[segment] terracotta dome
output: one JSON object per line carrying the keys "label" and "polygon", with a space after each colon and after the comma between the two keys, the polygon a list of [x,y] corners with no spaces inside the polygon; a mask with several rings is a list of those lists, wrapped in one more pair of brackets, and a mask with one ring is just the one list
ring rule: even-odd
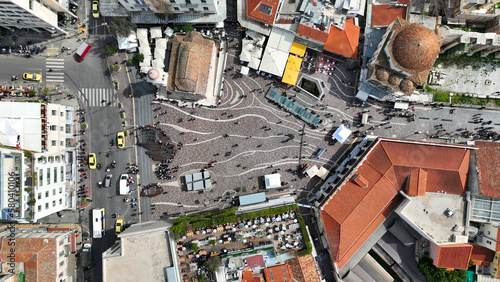
{"label": "terracotta dome", "polygon": [[152,80],[156,80],[159,76],[159,71],[156,69],[150,69],[148,73],[149,78]]}
{"label": "terracotta dome", "polygon": [[396,86],[400,83],[401,79],[399,76],[393,74],[392,76],[391,74],[388,80],[389,84],[394,85],[392,86]]}
{"label": "terracotta dome", "polygon": [[410,80],[408,79],[404,79],[400,84],[399,86],[402,92],[406,94],[412,94],[415,88],[415,87],[414,83]]}
{"label": "terracotta dome", "polygon": [[375,74],[376,78],[380,81],[387,81],[388,77],[389,79],[389,74],[385,69],[381,68],[377,68]]}
{"label": "terracotta dome", "polygon": [[422,25],[416,23],[412,23],[403,27],[401,31],[396,36],[393,41],[392,47],[393,59],[400,65],[407,69],[414,70],[418,72],[424,71],[430,69],[433,65],[440,51],[441,41],[439,37],[431,30],[422,26]]}

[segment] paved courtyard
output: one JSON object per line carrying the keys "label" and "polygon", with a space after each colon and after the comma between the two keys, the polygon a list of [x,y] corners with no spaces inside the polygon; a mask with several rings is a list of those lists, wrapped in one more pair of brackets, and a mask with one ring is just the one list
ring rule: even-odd
{"label": "paved courtyard", "polygon": [[[262,191],[264,174],[281,173],[281,181],[287,183],[280,189],[273,189],[267,194],[289,194],[297,191],[297,200],[307,202],[303,197],[318,184],[319,177],[310,178],[300,175],[300,164],[319,165],[330,170],[355,139],[354,133],[344,144],[331,141],[331,135],[341,123],[350,122],[352,132],[396,138],[447,143],[462,143],[472,138],[463,138],[462,131],[469,130],[474,133],[480,125],[470,123],[475,113],[482,112],[485,121],[500,120],[498,111],[457,108],[454,114],[446,108],[415,105],[407,111],[415,116],[415,121],[399,116],[397,112],[390,112],[395,116],[388,120],[387,111],[391,105],[367,103],[361,107],[352,106],[356,76],[354,65],[332,58],[336,62],[334,74],[330,75],[315,73],[309,75],[324,82],[325,99],[318,100],[303,91],[299,92],[276,81],[251,72],[249,76],[235,76],[234,71],[239,72],[241,66],[238,57],[237,40],[233,40],[229,47],[227,69],[234,67],[234,70],[226,72],[221,104],[214,108],[194,108],[180,106],[173,102],[155,102],[154,108],[158,108],[153,114],[155,123],[176,143],[180,142],[184,145],[176,154],[169,167],[180,167],[172,179],[159,181],[166,192],[151,199],[156,206],[152,217],[218,208],[229,207],[234,196]],[[315,129],[268,101],[264,96],[271,85],[322,117],[323,123]],[[181,183],[183,175],[199,172],[206,168],[212,176],[213,188],[202,192],[188,192]],[[357,128],[358,116],[364,111],[370,114],[369,125]],[[318,160],[314,155],[321,147],[327,149]],[[499,130],[500,124],[491,123],[492,131]]]}
{"label": "paved courtyard", "polygon": [[443,82],[443,85],[433,85],[432,87],[437,89],[450,91],[457,93],[466,93],[487,95],[499,97],[500,95],[498,83],[500,80],[500,69],[483,63],[480,67],[474,68],[470,65],[463,67],[459,67],[456,65],[450,65],[445,67],[443,64],[438,64],[436,70],[446,73],[446,76]]}

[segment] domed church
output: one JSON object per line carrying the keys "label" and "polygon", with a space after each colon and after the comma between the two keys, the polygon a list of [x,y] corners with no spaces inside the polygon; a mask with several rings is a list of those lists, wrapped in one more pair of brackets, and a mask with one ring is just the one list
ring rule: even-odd
{"label": "domed church", "polygon": [[411,23],[398,17],[388,28],[372,57],[368,65],[369,73],[367,82],[378,88],[386,91],[396,96],[407,95],[411,95],[417,86],[423,86],[432,67],[439,54],[443,39],[437,35],[434,31],[416,23]]}

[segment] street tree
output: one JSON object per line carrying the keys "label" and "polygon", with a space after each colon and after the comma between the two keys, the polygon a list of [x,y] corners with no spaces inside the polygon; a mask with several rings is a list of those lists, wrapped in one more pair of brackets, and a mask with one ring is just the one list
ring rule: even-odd
{"label": "street tree", "polygon": [[208,270],[213,273],[215,273],[220,265],[221,265],[221,261],[220,257],[216,256],[215,256],[208,258],[208,259],[204,264],[207,269]]}
{"label": "street tree", "polygon": [[124,37],[128,37],[132,31],[136,29],[136,25],[130,21],[130,19],[122,17],[115,17],[111,20],[110,27],[112,32],[116,35]]}

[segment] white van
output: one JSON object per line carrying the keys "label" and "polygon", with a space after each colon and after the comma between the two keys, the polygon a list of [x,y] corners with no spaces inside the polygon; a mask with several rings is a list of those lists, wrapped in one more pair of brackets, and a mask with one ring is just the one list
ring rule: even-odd
{"label": "white van", "polygon": [[128,181],[129,177],[128,174],[122,174],[120,177],[119,183],[120,195],[127,195],[129,192],[129,188]]}

